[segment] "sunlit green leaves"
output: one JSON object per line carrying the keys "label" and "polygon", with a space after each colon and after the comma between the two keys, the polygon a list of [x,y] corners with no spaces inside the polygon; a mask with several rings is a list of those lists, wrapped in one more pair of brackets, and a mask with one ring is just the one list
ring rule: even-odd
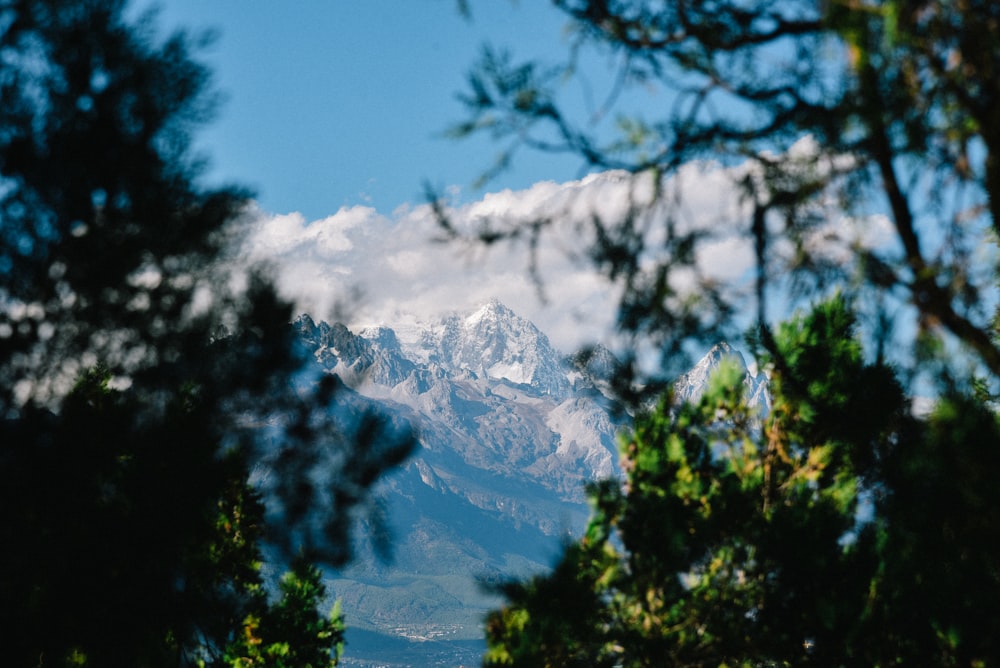
{"label": "sunlit green leaves", "polygon": [[[743,374],[733,365],[723,365],[697,403],[673,404],[668,396],[653,410],[637,418],[632,437],[623,446],[624,497],[608,483],[590,488],[596,511],[583,541],[569,548],[555,572],[518,591],[502,614],[518,626],[490,627],[490,656],[517,665],[530,665],[541,656],[581,653],[596,656],[597,648],[614,648],[614,665],[793,665],[847,656],[869,599],[874,545],[865,529],[857,529],[857,502],[862,480],[873,472],[857,468],[852,457],[843,454],[858,435],[866,447],[877,449],[901,403],[897,388],[881,397],[881,422],[846,430],[833,428],[847,401],[841,390],[869,374],[853,331],[853,320],[845,301],[834,298],[779,329],[777,350],[790,352],[774,365],[775,410],[769,415],[753,414],[744,402]],[[538,596],[557,597],[571,581],[577,597],[586,586],[593,594],[586,638],[564,627],[559,634],[545,635],[545,655],[536,633],[554,623],[552,608],[566,609],[550,600],[542,605]]]}
{"label": "sunlit green leaves", "polygon": [[281,577],[279,584],[280,595],[276,601],[268,601],[266,594],[261,593],[257,598],[255,609],[244,618],[241,631],[225,651],[224,663],[233,668],[247,668],[258,666],[273,668],[329,668],[338,664],[343,648],[344,625],[339,600],[325,617],[319,610],[325,603],[325,592],[319,569],[301,558],[292,563],[292,568]]}

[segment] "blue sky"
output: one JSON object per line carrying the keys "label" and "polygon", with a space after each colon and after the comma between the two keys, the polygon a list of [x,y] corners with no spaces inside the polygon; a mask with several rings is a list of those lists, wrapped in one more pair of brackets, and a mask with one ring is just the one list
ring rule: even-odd
{"label": "blue sky", "polygon": [[[353,328],[374,324],[392,324],[472,310],[494,296],[537,324],[564,352],[595,341],[610,342],[617,290],[597,275],[585,259],[589,215],[578,204],[586,201],[609,216],[623,215],[630,196],[627,185],[610,176],[585,178],[579,158],[520,151],[512,168],[478,192],[470,187],[501,149],[486,136],[458,142],[441,135],[465,115],[457,94],[464,91],[467,74],[486,42],[510,51],[515,60],[537,59],[556,64],[568,57],[565,17],[542,0],[470,0],[472,18],[461,17],[455,0],[297,0],[293,2],[230,0],[161,0],[160,28],[217,29],[218,40],[200,56],[214,70],[216,87],[226,98],[215,121],[200,132],[198,144],[211,160],[210,179],[249,186],[256,191],[261,215],[244,248],[247,258],[271,263],[283,294],[317,319],[341,320]],[[430,243],[439,231],[424,204],[425,182],[440,190],[460,187],[453,218],[471,228],[486,216],[530,221],[543,214],[556,222],[539,259],[546,300],[528,275],[529,255],[523,246],[485,249]],[[740,225],[745,221],[723,169],[704,174],[695,166],[684,174],[684,196],[699,225]],[[723,280],[740,281],[753,262],[750,247],[722,235],[718,243],[705,245],[704,263]],[[583,85],[576,80],[560,94],[580,117],[602,101],[600,60],[590,59]],[[630,100],[655,116],[665,102],[653,88]]]}
{"label": "blue sky", "polygon": [[[460,17],[455,0],[299,0],[295,2],[220,0],[162,0],[160,25],[217,29],[218,41],[201,55],[215,70],[217,86],[227,98],[214,122],[199,134],[200,143],[211,159],[213,179],[243,183],[255,189],[263,209],[276,213],[301,212],[309,219],[318,219],[346,205],[369,204],[387,213],[402,203],[421,201],[425,181],[437,187],[460,186],[468,196],[468,188],[499,150],[485,138],[461,141],[441,137],[444,130],[464,115],[455,94],[463,89],[466,75],[485,41],[510,48],[517,57],[565,57],[566,45],[561,36],[565,19],[545,2],[472,1],[472,19]],[[524,153],[514,169],[492,184],[490,189],[526,187],[542,179],[567,180],[579,175],[579,160]]]}
{"label": "blue sky", "polygon": [[[614,314],[613,295],[588,266],[566,260],[566,246],[551,245],[543,259],[547,301],[541,298],[529,275],[524,247],[487,250],[430,243],[437,231],[424,205],[425,182],[467,207],[457,215],[470,224],[479,216],[516,210],[526,217],[577,189],[574,180],[584,176],[579,158],[522,152],[512,167],[479,191],[471,186],[501,151],[487,136],[459,141],[442,136],[447,128],[465,117],[457,95],[465,90],[466,76],[486,43],[509,51],[517,61],[536,58],[556,63],[567,58],[566,18],[544,1],[470,0],[471,18],[460,15],[457,0],[297,0],[293,2],[229,0],[135,0],[134,11],[158,5],[161,32],[180,27],[218,32],[215,42],[198,56],[214,71],[216,88],[225,96],[215,120],[197,133],[197,146],[210,159],[209,181],[242,184],[255,190],[262,216],[244,251],[248,257],[272,264],[285,296],[318,319],[343,319],[354,328],[473,309],[494,296],[537,324],[564,350],[605,337]],[[585,100],[577,87],[569,103]]]}

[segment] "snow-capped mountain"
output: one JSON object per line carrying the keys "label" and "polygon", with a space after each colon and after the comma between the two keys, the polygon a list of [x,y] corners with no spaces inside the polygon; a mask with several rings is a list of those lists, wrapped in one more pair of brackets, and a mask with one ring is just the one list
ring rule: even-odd
{"label": "snow-capped mountain", "polygon": [[675,400],[679,402],[697,402],[707,388],[710,378],[724,362],[735,363],[743,372],[744,395],[748,406],[757,410],[762,417],[767,415],[771,408],[771,399],[766,376],[762,373],[755,374],[751,372],[742,354],[724,341],[713,347],[693,368],[678,379],[674,386]]}
{"label": "snow-capped mountain", "polygon": [[494,298],[469,315],[452,315],[419,331],[409,333],[410,337],[403,344],[410,359],[422,359],[453,372],[469,371],[478,378],[507,381],[517,385],[529,385],[544,394],[557,398],[564,398],[570,389],[562,357],[551,346],[547,337],[530,322],[520,317]]}
{"label": "snow-capped mountain", "polygon": [[[616,363],[610,352],[599,347],[584,361],[562,357],[536,327],[494,299],[473,312],[399,327],[380,325],[352,332],[342,325],[329,325],[302,315],[293,325],[303,345],[323,371],[338,375],[348,387],[418,430],[419,448],[403,467],[382,483],[381,492],[393,530],[394,563],[384,565],[362,550],[356,565],[332,577],[328,587],[342,599],[352,633],[378,632],[379,658],[385,660],[386,636],[438,641],[420,645],[421,658],[402,660],[430,666],[435,662],[426,652],[447,647],[444,663],[479,663],[482,647],[481,618],[500,601],[480,587],[475,580],[497,581],[547,570],[566,536],[580,533],[590,512],[584,501],[584,483],[618,475],[616,441],[621,426],[611,419],[599,377],[610,373]],[[678,397],[696,399],[723,358],[731,357],[747,368],[740,353],[721,343],[678,383]],[[769,406],[764,380],[747,374],[747,393]],[[355,637],[352,656],[363,656],[366,644]],[[473,643],[462,656],[462,643]]]}
{"label": "snow-capped mountain", "polygon": [[350,627],[389,636],[475,642],[477,651],[460,662],[478,662],[483,634],[480,625],[484,613],[500,601],[482,590],[476,579],[494,581],[547,569],[567,533],[578,533],[586,523],[585,482],[617,475],[616,439],[619,428],[609,416],[606,400],[586,375],[570,365],[534,325],[494,299],[471,313],[396,328],[380,324],[353,332],[341,325],[316,322],[306,315],[293,324],[301,343],[323,371],[336,374],[351,390],[377,403],[383,411],[416,427],[420,446],[403,467],[384,481],[380,490],[393,531],[394,563],[383,565],[362,550],[355,566],[339,574],[329,583],[351,617]]}
{"label": "snow-capped mountain", "polygon": [[[526,476],[555,490],[565,490],[568,499],[581,499],[581,481],[614,475],[616,426],[612,426],[600,394],[581,391],[593,385],[554,350],[543,332],[494,299],[469,315],[454,315],[406,333],[404,341],[388,326],[368,327],[353,335],[345,326],[314,322],[309,316],[301,316],[294,324],[299,336],[321,366],[367,397],[390,402],[393,409],[413,417],[423,436],[422,451],[456,451],[464,461],[484,469],[518,477]],[[448,431],[437,443],[433,436],[445,427]]]}

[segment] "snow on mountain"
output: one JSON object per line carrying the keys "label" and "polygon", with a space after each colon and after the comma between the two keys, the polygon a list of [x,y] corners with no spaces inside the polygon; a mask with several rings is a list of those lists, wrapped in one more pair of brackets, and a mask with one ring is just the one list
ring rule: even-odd
{"label": "snow on mountain", "polygon": [[[316,323],[307,315],[302,315],[292,323],[301,343],[325,370],[336,373],[349,385],[357,389],[376,387],[390,388],[405,380],[416,370],[417,365],[405,356],[393,330],[387,327],[368,327],[359,334],[354,334],[342,324],[329,325],[324,322]],[[381,392],[361,392],[380,396]]]}
{"label": "snow on mountain", "polygon": [[570,387],[560,355],[551,345],[547,337],[530,322],[520,317],[494,298],[471,314],[463,315],[455,314],[440,321],[419,327],[409,326],[403,345],[410,359],[436,364],[450,372],[469,371],[477,377],[508,381],[515,384],[531,386],[543,393],[556,397],[565,397]]}
{"label": "snow on mountain", "polygon": [[[587,355],[564,358],[540,330],[495,299],[474,311],[427,322],[410,317],[396,324],[367,327],[355,334],[340,324],[329,325],[302,315],[293,325],[304,348],[326,372],[337,374],[349,388],[416,428],[420,446],[411,458],[380,487],[394,533],[395,563],[389,567],[364,554],[357,565],[328,583],[349,611],[352,626],[387,635],[424,638],[482,639],[482,615],[500,602],[484,593],[474,580],[496,581],[546,570],[565,536],[583,530],[589,511],[584,501],[584,483],[618,476],[616,439],[621,426],[611,418],[603,391],[617,364],[611,352],[599,347]],[[695,401],[705,390],[710,375],[727,358],[747,369],[741,353],[723,343],[717,346],[676,384],[678,399]],[[770,403],[763,374],[755,376],[746,371],[747,396],[766,411]]]}
{"label": "snow on mountain", "polygon": [[[515,523],[526,521],[544,533],[550,533],[559,523],[539,512],[529,518],[513,515],[515,504],[500,501],[508,492],[497,489],[497,485],[524,486],[551,497],[535,506],[542,509],[548,502],[582,504],[584,482],[616,475],[618,426],[610,419],[600,377],[611,375],[615,360],[608,350],[598,347],[585,358],[566,359],[553,349],[544,333],[495,299],[469,314],[455,314],[433,322],[408,321],[399,334],[386,324],[368,327],[355,334],[342,325],[326,325],[303,315],[294,323],[301,341],[323,368],[338,375],[347,385],[364,396],[383,402],[388,410],[413,424],[421,436],[421,447],[409,466],[421,468],[420,480],[453,480],[449,489],[467,502]],[[766,416],[771,402],[765,375],[751,374],[741,353],[724,342],[717,345],[674,385],[677,401],[697,401],[706,389],[710,377],[726,359],[743,369],[746,398]],[[494,490],[469,496],[463,489]],[[482,477],[491,477],[488,485],[480,484]]]}
{"label": "snow on mountain", "polygon": [[352,331],[340,324],[329,325],[301,315],[293,324],[304,349],[325,372],[336,374],[352,391],[378,403],[384,412],[415,427],[420,445],[412,457],[379,488],[394,530],[395,564],[386,567],[364,553],[355,567],[330,584],[349,608],[354,624],[383,634],[426,637],[446,632],[462,639],[481,639],[480,619],[497,601],[481,591],[475,578],[497,579],[540,571],[549,566],[567,532],[576,533],[583,529],[589,511],[584,502],[584,483],[616,475],[618,425],[608,416],[607,402],[588,375],[571,366],[536,327],[494,299],[471,313],[458,313],[426,323],[412,317]]}
{"label": "snow on mountain", "polygon": [[768,390],[767,377],[762,373],[754,374],[750,371],[742,354],[724,341],[714,346],[690,371],[680,377],[674,385],[675,398],[677,402],[697,402],[707,389],[710,378],[724,362],[734,362],[743,372],[744,395],[749,406],[758,410],[761,416],[766,416],[771,408],[771,398]]}
{"label": "snow on mountain", "polygon": [[431,435],[444,425],[450,436],[441,445],[426,437],[425,449],[439,446],[457,452],[460,458],[480,468],[510,476],[535,475],[540,483],[580,500],[583,480],[614,475],[616,430],[599,401],[601,395],[574,396],[571,369],[542,332],[495,299],[472,313],[451,315],[437,322],[408,327],[402,338],[386,325],[364,328],[356,336],[340,325],[315,324],[305,316],[297,321],[303,341],[313,348],[317,360],[365,396],[392,401],[415,412],[419,429]]}

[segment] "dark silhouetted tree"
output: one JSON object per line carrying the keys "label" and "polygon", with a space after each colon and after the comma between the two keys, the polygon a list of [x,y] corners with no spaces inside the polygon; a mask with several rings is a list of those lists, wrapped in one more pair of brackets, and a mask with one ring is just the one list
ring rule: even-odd
{"label": "dark silhouetted tree", "polygon": [[[198,184],[198,159],[190,151],[190,133],[212,110],[208,71],[190,55],[200,40],[182,32],[160,39],[150,15],[129,23],[123,2],[115,0],[14,0],[0,2],[0,472],[0,628],[5,629],[4,663],[17,666],[64,664],[150,666],[221,662],[251,613],[275,621],[275,643],[289,643],[290,656],[329,657],[340,639],[336,621],[309,622],[323,596],[315,569],[297,566],[282,600],[262,598],[260,541],[266,540],[281,554],[332,565],[349,556],[348,526],[365,506],[367,486],[410,451],[410,436],[368,414],[355,420],[330,412],[337,388],[331,379],[310,378],[293,340],[290,305],[279,299],[263,271],[242,265],[231,249],[247,204],[247,192],[234,188],[206,189]],[[263,496],[249,482],[254,471],[267,483]]]}

